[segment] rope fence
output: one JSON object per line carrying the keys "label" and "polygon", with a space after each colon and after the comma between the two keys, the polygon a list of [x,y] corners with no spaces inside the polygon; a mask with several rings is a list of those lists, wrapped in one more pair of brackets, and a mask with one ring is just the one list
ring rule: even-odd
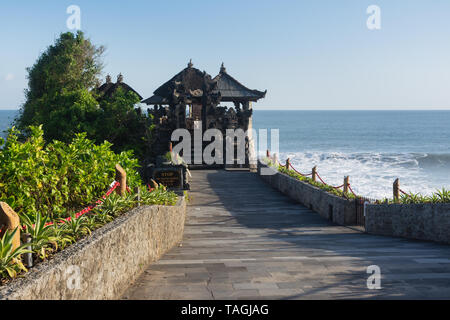
{"label": "rope fence", "polygon": [[[294,167],[288,158],[285,165],[281,164],[277,159],[276,153],[273,158],[278,165],[287,169],[288,170],[292,169],[296,173],[303,177],[307,177],[311,176],[313,181],[316,181],[316,177],[323,185],[331,187],[337,190],[342,190],[344,197],[348,198],[346,194],[350,192],[352,194],[356,197],[363,198],[363,197],[359,196],[355,193],[351,186],[349,182],[349,176],[344,177],[344,183],[339,186],[334,186],[327,184],[317,171],[317,167],[313,168],[311,173],[305,174],[302,173]],[[398,201],[400,193],[406,196],[412,196],[399,188],[399,179],[396,179],[393,185],[393,197],[394,201]],[[267,150],[266,155],[268,158],[272,159],[269,150]],[[378,200],[372,199],[374,201]],[[364,197],[366,199],[369,198]]]}
{"label": "rope fence", "polygon": [[[116,180],[121,180],[125,185],[125,190],[129,193],[133,193],[129,187],[126,183],[126,174],[124,170],[118,164],[116,167],[116,179],[110,184],[109,188],[105,194],[98,200],[93,204],[85,208],[78,212],[74,215],[75,219],[78,219],[84,215],[90,212],[95,208],[103,203],[117,188],[121,186],[121,183]],[[72,216],[58,221],[57,224],[61,224],[69,222],[72,220]],[[54,225],[55,222],[48,222],[44,226]],[[150,192],[155,189],[148,186]],[[117,190],[118,193],[121,194],[121,190]],[[23,231],[27,227],[22,226]],[[35,225],[32,226],[35,227]]]}

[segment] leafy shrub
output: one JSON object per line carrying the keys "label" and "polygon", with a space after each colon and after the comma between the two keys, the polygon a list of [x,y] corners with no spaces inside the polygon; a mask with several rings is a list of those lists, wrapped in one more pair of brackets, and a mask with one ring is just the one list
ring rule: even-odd
{"label": "leafy shrub", "polygon": [[[20,132],[12,127],[6,141],[0,139],[0,182],[0,201],[5,201],[19,214],[24,231],[32,236],[31,248],[36,262],[48,259],[51,255],[84,237],[90,235],[92,231],[111,221],[116,217],[137,205],[137,194],[131,193],[121,196],[113,193],[89,213],[76,219],[75,212],[95,202],[103,196],[115,175],[115,164],[120,163],[127,173],[127,183],[131,190],[138,186],[142,189],[140,205],[175,205],[178,196],[163,186],[159,186],[151,192],[144,187],[136,170],[138,163],[132,156],[132,151],[116,154],[110,149],[111,144],[105,141],[102,145],[96,145],[83,134],[77,134],[70,145],[56,140],[45,146],[42,128],[31,126],[29,139],[21,143],[18,138]],[[12,251],[12,233],[6,233],[0,244],[0,280],[15,277],[18,273],[26,270],[20,259],[20,255],[27,252],[23,247]]]}
{"label": "leafy shrub", "polygon": [[131,150],[117,154],[110,150],[111,144],[106,141],[102,144],[96,145],[83,134],[77,134],[70,144],[54,141],[45,145],[42,128],[31,126],[29,138],[23,143],[18,140],[19,131],[14,128],[10,129],[6,142],[0,141],[3,148],[0,152],[0,200],[8,203],[20,215],[35,216],[39,213],[43,216],[49,215],[51,219],[67,217],[74,211],[94,202],[102,196],[115,176],[115,164],[120,163],[127,173],[127,182],[130,187],[141,185],[141,180],[136,170],[139,160],[133,159]]}
{"label": "leafy shrub", "polygon": [[2,238],[0,242],[0,274],[1,278],[14,278],[21,271],[27,271],[20,259],[20,255],[31,251],[25,250],[23,245],[13,250],[13,239],[18,229],[16,228],[13,232],[6,231]]}

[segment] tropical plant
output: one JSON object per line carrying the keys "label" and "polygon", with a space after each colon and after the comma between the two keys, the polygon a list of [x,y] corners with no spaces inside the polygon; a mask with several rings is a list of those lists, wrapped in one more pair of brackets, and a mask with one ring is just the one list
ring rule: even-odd
{"label": "tropical plant", "polygon": [[82,216],[77,218],[75,214],[72,214],[69,218],[62,223],[62,226],[67,233],[75,239],[79,239],[89,234],[91,234],[91,229],[89,229],[88,224],[89,224],[87,219],[86,216]]}
{"label": "tropical plant", "polygon": [[144,205],[175,205],[177,201],[178,197],[175,193],[171,191],[167,191],[166,187],[160,184],[158,187],[151,191],[147,189],[141,190],[141,203]]}
{"label": "tropical plant", "polygon": [[47,258],[47,253],[51,250],[48,245],[53,244],[57,249],[57,239],[54,235],[53,226],[48,223],[48,216],[43,216],[39,213],[36,214],[35,221],[33,221],[27,217],[23,216],[23,223],[25,227],[25,232],[31,235],[32,239],[31,246],[34,252],[36,252],[43,261]]}
{"label": "tropical plant", "polygon": [[31,252],[24,248],[26,244],[13,249],[13,240],[15,235],[18,231],[18,228],[17,228],[11,232],[12,231],[6,231],[1,239],[0,244],[0,272],[1,278],[15,278],[19,272],[23,271],[27,271],[20,258],[20,255]]}

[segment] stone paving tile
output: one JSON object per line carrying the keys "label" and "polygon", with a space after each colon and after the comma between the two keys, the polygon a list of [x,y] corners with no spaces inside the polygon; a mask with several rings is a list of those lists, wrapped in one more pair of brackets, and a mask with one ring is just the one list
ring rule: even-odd
{"label": "stone paving tile", "polygon": [[[318,215],[274,190],[252,172],[203,171],[192,171],[191,196],[182,246],[174,248],[159,261],[151,265],[133,285],[124,294],[123,299],[348,299],[450,299],[450,247],[430,242],[410,241],[405,239],[377,236],[365,234],[356,228],[336,226]],[[368,276],[367,267],[374,264],[382,268],[381,290],[369,290],[366,285]]]}

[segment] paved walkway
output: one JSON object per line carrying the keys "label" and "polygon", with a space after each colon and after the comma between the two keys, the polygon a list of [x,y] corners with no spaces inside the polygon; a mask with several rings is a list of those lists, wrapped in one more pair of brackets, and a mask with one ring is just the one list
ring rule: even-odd
{"label": "paved walkway", "polygon": [[[403,239],[369,235],[350,228],[333,225],[315,213],[284,196],[260,180],[257,174],[246,172],[208,171],[193,171],[191,201],[188,211],[183,245],[173,249],[158,262],[151,265],[124,295],[123,299],[293,299],[412,298],[416,299],[439,298],[450,298],[450,247],[429,242],[410,241]],[[378,265],[382,270],[381,290],[368,290],[366,268],[371,265]]]}

